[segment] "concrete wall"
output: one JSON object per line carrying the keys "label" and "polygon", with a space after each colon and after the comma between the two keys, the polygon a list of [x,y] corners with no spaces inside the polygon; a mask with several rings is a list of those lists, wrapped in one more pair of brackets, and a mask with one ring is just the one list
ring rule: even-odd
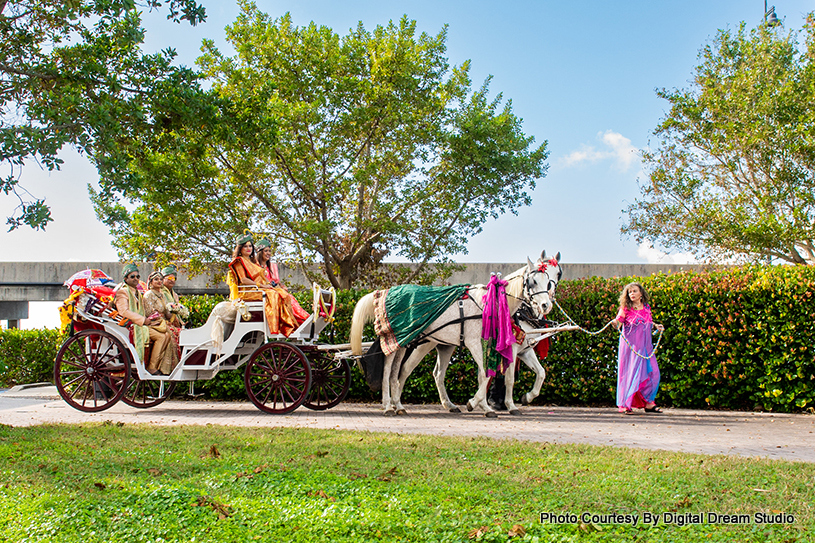
{"label": "concrete wall", "polygon": [[27,319],[29,315],[28,301],[0,301],[0,321],[7,320],[15,321],[13,320]]}
{"label": "concrete wall", "polygon": [[[68,295],[63,282],[78,271],[89,268],[101,269],[115,280],[120,282],[123,263],[117,262],[0,262],[0,301],[61,301]],[[563,262],[563,279],[574,279],[595,276],[607,278],[617,276],[647,276],[661,272],[668,273],[691,269],[704,269],[704,266],[692,265],[632,264],[584,264]],[[493,272],[508,275],[525,264],[519,263],[468,263],[464,271],[454,273],[449,280],[449,284],[464,283],[486,283]],[[222,275],[216,268],[207,273],[189,278],[182,272],[178,278],[177,291],[181,294],[227,294],[226,285],[222,282],[213,283],[212,277]],[[302,271],[280,265],[281,276],[286,284],[310,285]],[[153,264],[140,264],[140,272],[144,281],[153,268]]]}

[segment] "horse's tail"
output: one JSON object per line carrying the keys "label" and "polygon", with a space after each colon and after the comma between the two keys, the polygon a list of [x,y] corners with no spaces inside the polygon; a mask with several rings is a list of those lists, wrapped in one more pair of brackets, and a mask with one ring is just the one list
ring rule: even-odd
{"label": "horse's tail", "polygon": [[353,354],[358,356],[362,354],[362,334],[364,326],[373,320],[374,316],[374,293],[369,293],[361,298],[356,304],[352,320],[350,336],[351,349]]}

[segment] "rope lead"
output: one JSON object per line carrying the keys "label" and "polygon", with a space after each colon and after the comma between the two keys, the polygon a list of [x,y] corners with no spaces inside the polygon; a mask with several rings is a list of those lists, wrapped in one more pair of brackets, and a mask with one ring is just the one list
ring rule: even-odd
{"label": "rope lead", "polygon": [[[556,300],[553,300],[554,304],[563,314],[571,325],[576,326],[581,331],[593,336],[598,335],[607,329],[616,319],[611,320],[598,331],[594,332],[587,330],[576,323],[565,311]],[[660,344],[663,335],[663,331],[659,331],[659,334],[657,342],[651,354],[647,357],[640,354],[630,343],[625,336],[621,326],[620,333],[621,336],[635,354],[640,357],[645,359],[649,359],[654,356]]]}

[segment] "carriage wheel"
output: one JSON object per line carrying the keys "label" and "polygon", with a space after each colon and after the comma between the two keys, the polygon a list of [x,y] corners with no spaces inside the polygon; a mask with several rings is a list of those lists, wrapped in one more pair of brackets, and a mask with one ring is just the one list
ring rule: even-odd
{"label": "carriage wheel", "polygon": [[301,405],[308,395],[311,382],[311,370],[310,365],[304,353],[294,345],[284,342],[274,342],[263,345],[253,353],[245,371],[245,388],[250,399],[258,409],[271,414],[283,414],[291,412]]}
{"label": "carriage wheel", "polygon": [[55,384],[61,396],[71,406],[84,412],[96,412],[104,410],[115,404],[124,395],[130,371],[129,353],[120,340],[104,330],[87,329],[79,332],[65,341],[56,356],[54,374]]}
{"label": "carriage wheel", "polygon": [[351,369],[349,363],[344,359],[336,360],[331,356],[324,353],[315,352],[310,354],[310,361],[312,372],[312,381],[311,390],[304,404],[307,408],[315,410],[326,410],[339,404],[347,396],[351,382]]}
{"label": "carriage wheel", "polygon": [[131,376],[127,389],[122,399],[126,404],[136,408],[147,408],[156,406],[163,402],[173,394],[177,383],[172,381],[148,380],[140,380],[134,372]]}

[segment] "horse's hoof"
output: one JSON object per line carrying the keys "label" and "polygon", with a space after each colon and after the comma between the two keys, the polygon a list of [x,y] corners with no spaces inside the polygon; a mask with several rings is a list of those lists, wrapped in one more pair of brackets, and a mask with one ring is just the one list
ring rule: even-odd
{"label": "horse's hoof", "polygon": [[513,409],[509,411],[510,415],[516,416],[520,416],[522,414],[520,410],[516,409]]}
{"label": "horse's hoof", "polygon": [[498,416],[498,414],[494,411],[489,411],[485,412],[485,417],[490,418],[497,418]]}
{"label": "horse's hoof", "polygon": [[397,415],[407,415],[407,413],[405,409],[398,409],[396,412]]}
{"label": "horse's hoof", "polygon": [[470,401],[468,401],[466,405],[467,411],[469,412],[473,411],[474,407],[472,405]]}
{"label": "horse's hoof", "polygon": [[450,411],[448,412],[453,413],[461,413],[461,411],[459,407],[454,407],[448,410]]}
{"label": "horse's hoof", "polygon": [[384,416],[395,416],[397,412],[392,409],[389,409],[384,411]]}
{"label": "horse's hoof", "polygon": [[525,394],[523,397],[522,395],[521,401],[523,406],[527,406],[529,405],[529,401],[528,403],[527,398]]}

